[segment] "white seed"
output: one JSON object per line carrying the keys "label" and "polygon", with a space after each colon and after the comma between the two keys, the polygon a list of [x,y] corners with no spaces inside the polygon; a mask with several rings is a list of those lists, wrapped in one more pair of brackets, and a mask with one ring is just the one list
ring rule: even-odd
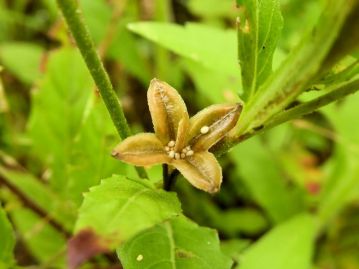
{"label": "white seed", "polygon": [[168,146],[170,147],[174,147],[175,145],[175,141],[171,140],[170,142],[169,140]]}
{"label": "white seed", "polygon": [[142,261],[143,259],[143,254],[142,256],[141,254],[137,256],[136,260],[138,261]]}
{"label": "white seed", "polygon": [[191,148],[192,147],[188,146],[185,148],[187,151],[191,150]]}
{"label": "white seed", "polygon": [[186,156],[192,156],[194,154],[193,150],[189,150],[186,154]]}
{"label": "white seed", "polygon": [[209,127],[207,126],[203,126],[200,130],[201,134],[205,134],[209,132]]}
{"label": "white seed", "polygon": [[181,157],[183,160],[186,156],[186,154],[185,153],[181,153]]}
{"label": "white seed", "polygon": [[175,157],[175,153],[172,149],[168,154],[170,158],[174,158]]}
{"label": "white seed", "polygon": [[186,153],[188,150],[185,148],[183,148],[182,151],[182,153]]}
{"label": "white seed", "polygon": [[178,159],[176,160],[180,159],[180,155],[181,156],[179,153],[175,153],[175,159]]}
{"label": "white seed", "polygon": [[171,149],[167,146],[166,145],[165,149],[167,152]]}

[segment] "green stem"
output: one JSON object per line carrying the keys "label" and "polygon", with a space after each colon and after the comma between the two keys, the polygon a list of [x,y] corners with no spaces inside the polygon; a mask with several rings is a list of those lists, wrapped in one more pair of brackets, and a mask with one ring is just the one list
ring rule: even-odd
{"label": "green stem", "polygon": [[307,88],[311,86],[321,73],[321,66],[323,62],[328,57],[332,47],[335,43],[346,19],[355,5],[356,0],[337,0],[335,1],[328,1],[321,15],[315,28],[304,36],[298,45],[281,65],[261,86],[247,103],[243,114],[243,118],[239,123],[237,130],[238,135],[245,133],[254,128],[262,126],[275,115],[284,109],[300,95]]}
{"label": "green stem", "polygon": [[[69,28],[74,38],[87,66],[104,101],[108,111],[120,137],[123,139],[131,135],[131,132],[118,98],[114,90],[108,75],[97,53],[93,42],[90,36],[89,31],[82,18],[80,9],[76,0],[57,0],[57,4],[61,10]],[[140,177],[147,177],[145,169],[136,167],[136,169]]]}
{"label": "green stem", "polygon": [[163,189],[167,191],[170,191],[172,187],[175,182],[177,175],[178,177],[179,172],[178,170],[174,170],[170,175],[169,173],[168,166],[167,164],[163,164]]}
{"label": "green stem", "polygon": [[218,156],[222,155],[235,145],[254,136],[262,133],[285,122],[298,118],[311,113],[320,108],[328,104],[338,100],[359,90],[359,79],[353,81],[334,89],[327,93],[315,99],[305,103],[296,106],[283,112],[278,114],[262,126],[261,128],[244,133],[238,136],[228,138],[217,145],[210,151],[214,152]]}
{"label": "green stem", "polygon": [[319,108],[324,106],[330,103],[340,99],[359,90],[359,79],[352,82],[348,83],[337,88],[315,99],[305,103],[296,106],[283,112],[274,117],[267,123],[263,129],[267,129],[272,128],[280,124],[293,119],[298,118],[313,112]]}

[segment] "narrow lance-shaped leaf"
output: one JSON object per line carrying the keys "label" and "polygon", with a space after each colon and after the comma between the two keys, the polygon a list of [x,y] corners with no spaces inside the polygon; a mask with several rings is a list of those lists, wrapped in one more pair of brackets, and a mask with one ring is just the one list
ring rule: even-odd
{"label": "narrow lance-shaped leaf", "polygon": [[355,6],[356,0],[327,0],[317,24],[313,30],[305,35],[297,46],[274,74],[268,78],[256,93],[247,105],[246,114],[243,118],[238,127],[240,133],[241,132],[259,127],[275,114],[282,110],[310,85],[311,81],[316,78],[323,62],[330,50],[344,24],[347,17]]}
{"label": "narrow lance-shaped leaf", "polygon": [[242,81],[244,92],[243,96],[245,100],[249,99],[270,74],[272,70],[272,61],[274,52],[279,39],[283,24],[283,20],[281,14],[278,0],[236,0],[241,10],[238,29],[238,54],[242,75]]}
{"label": "narrow lance-shaped leaf", "polygon": [[13,252],[15,244],[15,237],[10,223],[0,203],[0,233],[1,237],[0,244],[0,266],[1,268],[2,264],[8,266],[12,265],[13,261]]}
{"label": "narrow lance-shaped leaf", "polygon": [[265,268],[276,269],[307,269],[311,268],[311,260],[313,253],[313,249],[317,226],[314,218],[308,214],[302,214],[304,215],[299,215],[277,226],[261,238],[244,252],[240,254],[239,265],[234,268],[239,269],[261,269]]}
{"label": "narrow lance-shaped leaf", "polygon": [[344,24],[341,30],[338,35],[338,37],[332,47],[323,63],[321,72],[326,71],[330,68],[338,61],[343,57],[359,49],[359,33],[358,29],[359,21],[359,1],[356,1],[349,15],[346,19]]}

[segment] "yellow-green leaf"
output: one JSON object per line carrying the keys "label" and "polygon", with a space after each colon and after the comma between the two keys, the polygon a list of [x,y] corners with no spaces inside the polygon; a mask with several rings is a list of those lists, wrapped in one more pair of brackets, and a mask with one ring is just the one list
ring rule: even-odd
{"label": "yellow-green leaf", "polygon": [[85,229],[91,229],[104,239],[109,242],[109,247],[116,247],[139,232],[151,227],[156,224],[176,216],[181,212],[180,204],[175,194],[155,189],[154,186],[147,181],[142,180],[130,179],[123,176],[117,175],[110,178],[102,180],[100,185],[91,188],[89,193],[85,194],[84,201],[80,209],[78,219],[75,228],[75,233]]}

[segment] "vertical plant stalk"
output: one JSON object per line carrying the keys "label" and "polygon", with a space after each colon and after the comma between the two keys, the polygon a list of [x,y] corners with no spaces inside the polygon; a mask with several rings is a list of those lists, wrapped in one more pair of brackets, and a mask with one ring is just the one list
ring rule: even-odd
{"label": "vertical plant stalk", "polygon": [[176,180],[176,178],[179,174],[179,171],[177,170],[175,170],[170,173],[169,172],[168,166],[167,164],[163,164],[162,166],[163,176],[163,189],[167,191],[170,191]]}
{"label": "vertical plant stalk", "polygon": [[71,233],[60,223],[55,219],[47,212],[41,208],[31,200],[24,195],[17,187],[10,183],[10,182],[0,175],[0,187],[4,186],[6,187],[22,202],[23,206],[29,209],[33,212],[43,220],[50,225],[56,230],[62,234],[63,234],[65,238],[69,238],[71,237]]}
{"label": "vertical plant stalk", "polygon": [[[131,132],[129,127],[119,100],[114,90],[109,77],[101,61],[90,36],[89,31],[83,20],[80,9],[79,8],[78,1],[74,0],[57,0],[57,3],[67,23],[68,27],[74,38],[95,83],[100,93],[108,111],[119,135],[123,139],[131,135]],[[145,170],[139,167],[135,167],[140,177],[145,178],[147,177]]]}
{"label": "vertical plant stalk", "polygon": [[169,176],[167,183],[167,184],[164,189],[168,191],[171,191],[172,187],[174,186],[178,175],[179,175],[179,171],[178,170],[174,170]]}
{"label": "vertical plant stalk", "polygon": [[162,167],[163,183],[163,187],[166,191],[167,190],[168,184],[168,176],[169,178],[168,170],[168,166],[167,164],[163,164]]}

